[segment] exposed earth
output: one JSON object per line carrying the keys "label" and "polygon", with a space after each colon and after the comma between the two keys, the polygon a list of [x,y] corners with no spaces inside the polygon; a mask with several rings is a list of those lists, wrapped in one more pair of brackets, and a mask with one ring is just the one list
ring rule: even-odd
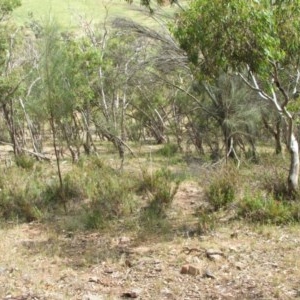
{"label": "exposed earth", "polygon": [[203,234],[197,233],[197,220],[193,214],[201,196],[201,190],[194,183],[184,183],[180,187],[169,216],[174,228],[167,233],[151,234],[124,231],[121,229],[117,232],[67,232],[60,229],[55,223],[49,224],[32,223],[19,225],[11,224],[0,230],[1,241],[0,246],[0,299],[80,299],[84,300],[117,299],[274,299],[300,299],[300,231],[299,226],[278,227],[274,226],[246,225],[243,220],[220,223],[214,230]]}

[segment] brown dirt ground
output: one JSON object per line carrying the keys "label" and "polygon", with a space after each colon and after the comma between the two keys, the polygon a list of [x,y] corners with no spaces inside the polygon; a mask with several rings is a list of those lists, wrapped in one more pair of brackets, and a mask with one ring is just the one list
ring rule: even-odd
{"label": "brown dirt ground", "polygon": [[[50,224],[33,223],[7,226],[0,230],[0,299],[77,299],[88,300],[137,298],[144,299],[300,299],[300,226],[277,227],[248,225],[241,221],[224,222],[213,231],[203,235],[197,234],[197,220],[193,214],[199,203],[202,192],[198,185],[187,181],[181,185],[169,214],[170,219],[176,226],[167,234],[145,234],[132,233],[120,230],[116,232],[68,232],[61,230]],[[185,265],[193,265],[197,270],[195,275],[181,274],[181,268]],[[217,255],[207,255],[214,251]]]}

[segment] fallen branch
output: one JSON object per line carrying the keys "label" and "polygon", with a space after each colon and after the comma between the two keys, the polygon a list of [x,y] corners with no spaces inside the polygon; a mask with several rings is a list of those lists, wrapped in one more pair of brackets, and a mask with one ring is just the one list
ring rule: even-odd
{"label": "fallen branch", "polygon": [[[51,159],[40,153],[39,153],[23,148],[20,149],[22,150],[38,158],[38,159],[42,159],[47,161],[51,161]],[[1,141],[0,140],[0,144],[4,145],[8,145],[13,147],[13,144]]]}

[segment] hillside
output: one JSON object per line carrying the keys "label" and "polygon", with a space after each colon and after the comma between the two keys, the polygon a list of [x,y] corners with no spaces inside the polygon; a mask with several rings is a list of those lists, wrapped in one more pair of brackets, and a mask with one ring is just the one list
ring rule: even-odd
{"label": "hillside", "polygon": [[[18,23],[22,23],[31,15],[38,20],[47,18],[50,15],[55,17],[62,26],[70,28],[73,28],[77,26],[82,18],[88,22],[103,23],[107,15],[109,20],[116,17],[122,17],[131,18],[138,22],[142,22],[144,24],[149,24],[153,22],[152,18],[149,14],[146,9],[142,8],[137,0],[131,5],[124,1],[118,0],[107,1],[103,0],[62,0],[64,1],[56,0],[41,1],[35,0],[23,0],[21,8],[15,9],[14,16]],[[164,12],[164,14],[168,14],[172,13],[172,9],[169,9],[168,12]]]}

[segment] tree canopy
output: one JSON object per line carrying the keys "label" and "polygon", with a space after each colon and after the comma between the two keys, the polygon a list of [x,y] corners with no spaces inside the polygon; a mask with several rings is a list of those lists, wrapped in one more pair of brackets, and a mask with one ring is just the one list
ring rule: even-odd
{"label": "tree canopy", "polygon": [[199,68],[203,74],[210,76],[219,72],[220,68],[224,71],[233,70],[240,70],[247,65],[251,71],[264,75],[270,74],[272,63],[289,64],[299,64],[300,34],[300,1],[243,0],[220,1],[216,0],[194,0],[188,9],[179,14],[172,30],[180,45],[187,53],[190,61]]}

